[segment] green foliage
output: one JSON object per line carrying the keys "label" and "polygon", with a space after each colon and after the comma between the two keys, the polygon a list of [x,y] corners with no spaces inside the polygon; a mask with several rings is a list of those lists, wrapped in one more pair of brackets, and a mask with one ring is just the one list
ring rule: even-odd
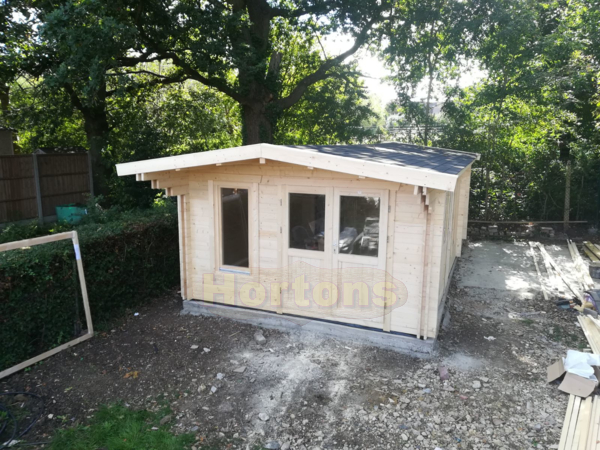
{"label": "green foliage", "polygon": [[[174,207],[170,205],[149,210],[119,213],[110,211],[97,213],[93,222],[77,226],[93,320],[96,325],[101,325],[160,292],[177,284],[179,277],[177,215]],[[73,249],[70,240],[0,253],[0,340],[4,346],[0,359],[0,370],[6,368],[74,338],[85,325]],[[19,233],[16,227],[4,231],[0,236],[3,240],[15,237]],[[21,237],[32,237],[40,231],[32,227],[23,227]]]}
{"label": "green foliage", "polygon": [[160,425],[161,415],[144,410],[134,411],[121,405],[102,406],[95,414],[89,424],[85,426],[81,425],[64,430],[59,430],[53,438],[49,448],[53,450],[82,450],[106,448],[112,450],[185,450],[196,440],[194,436],[190,434],[174,435],[170,432],[171,424]]}
{"label": "green foliage", "polygon": [[6,115],[6,121],[13,128],[17,130],[18,138],[18,144],[17,153],[31,153],[40,147],[86,147],[86,137],[83,128],[83,120],[80,113],[74,110],[68,98],[63,92],[50,89],[43,83],[21,78],[10,86],[10,107]]}
{"label": "green foliage", "polygon": [[[506,0],[495,1],[479,0],[427,0],[406,6],[407,20],[393,37],[386,52],[387,62],[398,71],[393,78],[400,96],[389,108],[388,126],[396,126],[413,142],[480,153],[482,159],[475,163],[471,183],[470,217],[474,219],[501,220],[505,219],[562,220],[565,215],[573,220],[599,221],[600,183],[597,176],[600,166],[600,148],[598,111],[600,59],[596,43],[600,42],[600,33],[591,18],[598,19],[600,2],[593,0],[560,1]],[[443,116],[432,117],[424,103],[415,99],[415,88],[419,83],[429,81],[427,96],[431,94],[431,80],[446,88]],[[472,59],[484,72],[485,78],[475,86],[462,89],[451,83],[458,69],[465,70],[465,59]],[[570,186],[567,186],[567,160],[572,169]]]}

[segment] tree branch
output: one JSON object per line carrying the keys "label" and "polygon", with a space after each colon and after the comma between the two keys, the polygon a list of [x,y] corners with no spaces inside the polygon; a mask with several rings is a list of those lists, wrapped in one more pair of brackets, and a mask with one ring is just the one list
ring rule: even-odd
{"label": "tree branch", "polygon": [[292,91],[289,95],[276,101],[279,107],[283,109],[289,108],[299,101],[309,87],[314,84],[329,77],[328,71],[333,67],[339,64],[352,55],[366,42],[369,32],[374,24],[374,20],[370,20],[361,31],[355,41],[354,45],[348,50],[333,58],[325,60],[320,67],[316,71],[302,79]]}
{"label": "tree branch", "polygon": [[172,60],[174,64],[181,68],[188,78],[198,81],[207,86],[212,87],[225,94],[243,105],[247,102],[246,98],[238,93],[226,83],[226,82],[219,78],[214,78],[206,77],[194,69],[175,53],[169,52],[161,53],[164,57]]}
{"label": "tree branch", "polygon": [[106,74],[107,77],[110,76],[132,75],[137,74],[143,74],[150,75],[156,77],[165,79],[169,79],[170,77],[146,70],[137,70],[135,71],[129,71],[110,73]]}
{"label": "tree branch", "polygon": [[270,8],[270,17],[272,18],[276,17],[291,18],[298,18],[305,15],[317,13],[320,14],[325,14],[329,13],[333,9],[316,4],[309,6],[300,9],[292,10],[285,8]]}
{"label": "tree branch", "polygon": [[[161,85],[167,85],[179,83],[186,81],[189,77],[182,75],[176,77],[172,77],[160,76],[162,78],[156,78],[145,83],[136,84],[127,86],[124,90],[126,92],[131,92],[140,89]],[[106,97],[110,97],[120,90],[114,89],[106,92]],[[145,70],[140,72],[146,72]]]}
{"label": "tree branch", "polygon": [[149,54],[143,54],[137,57],[122,57],[117,59],[118,63],[118,67],[133,67],[141,63],[159,61],[164,59],[163,57],[153,52]]}
{"label": "tree branch", "polygon": [[62,85],[65,91],[66,91],[70,98],[72,105],[81,112],[83,113],[86,108],[83,105],[81,101],[70,83],[66,83]]}

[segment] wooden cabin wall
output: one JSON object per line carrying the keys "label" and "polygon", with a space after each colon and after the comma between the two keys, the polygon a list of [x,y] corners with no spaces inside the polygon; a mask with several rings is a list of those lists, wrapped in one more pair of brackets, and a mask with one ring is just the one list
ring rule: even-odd
{"label": "wooden cabin wall", "polygon": [[[269,296],[270,280],[265,280],[259,269],[280,268],[286,264],[282,259],[282,249],[287,243],[281,233],[284,212],[282,204],[284,185],[327,186],[390,189],[390,198],[395,198],[389,223],[391,242],[388,252],[386,269],[393,278],[405,284],[408,294],[407,303],[390,311],[388,322],[391,330],[432,338],[437,334],[439,304],[450,268],[447,261],[453,261],[462,232],[461,213],[465,213],[468,202],[468,177],[460,177],[461,189],[466,186],[466,203],[459,192],[457,200],[449,203],[447,191],[429,189],[426,196],[420,188],[417,193],[414,186],[369,179],[360,179],[353,175],[269,161],[262,165],[256,160],[247,162],[183,170],[164,176],[180,178],[179,185],[189,183],[189,190],[181,198],[181,213],[185,219],[182,226],[184,253],[182,260],[182,294],[184,298],[205,300],[203,274],[216,273],[215,283],[223,283],[225,274],[216,270],[215,251],[217,251],[214,195],[215,183],[227,181],[248,183],[256,188],[256,203],[259,213],[254,232],[258,243],[250,264],[256,266],[251,275],[241,277],[248,281],[262,282]],[[280,312],[286,312],[269,303],[264,309]],[[426,240],[426,229],[430,233]],[[385,242],[382,235],[380,245]],[[234,301],[239,302],[237,294]]]}
{"label": "wooden cabin wall", "polygon": [[444,211],[444,241],[441,258],[443,262],[443,270],[440,271],[439,276],[436,313],[437,320],[433,327],[437,333],[443,312],[445,295],[451,281],[452,268],[455,263],[456,258],[461,256],[462,245],[463,241],[466,237],[466,231],[468,219],[468,206],[470,190],[470,176],[471,172],[470,167],[458,178],[455,193],[448,192],[445,202]]}
{"label": "wooden cabin wall", "polygon": [[431,337],[435,335],[437,295],[441,259],[443,208],[442,200],[446,191],[428,190],[429,204],[427,209],[422,194],[414,195],[414,186],[404,186],[397,192],[395,221],[393,277],[402,281],[406,286],[408,293],[408,301],[403,307],[395,309],[392,314],[392,330],[423,336]]}

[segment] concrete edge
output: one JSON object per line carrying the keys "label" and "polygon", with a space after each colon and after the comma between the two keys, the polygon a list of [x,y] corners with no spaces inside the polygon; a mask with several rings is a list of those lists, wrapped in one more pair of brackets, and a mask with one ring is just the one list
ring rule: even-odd
{"label": "concrete edge", "polygon": [[424,340],[386,332],[354,327],[347,325],[278,314],[264,311],[210,303],[196,300],[184,300],[181,315],[199,315],[225,318],[266,328],[289,332],[313,333],[332,337],[337,339],[375,346],[405,353],[410,353],[421,357],[431,355],[435,347],[436,340],[432,339]]}

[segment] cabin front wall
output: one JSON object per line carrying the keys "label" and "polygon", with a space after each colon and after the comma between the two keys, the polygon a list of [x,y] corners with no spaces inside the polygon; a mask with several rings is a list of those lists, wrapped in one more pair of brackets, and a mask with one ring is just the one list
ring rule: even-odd
{"label": "cabin front wall", "polygon": [[[162,174],[163,178],[182,187],[169,192],[178,195],[182,276],[182,297],[261,309],[278,313],[314,317],[429,338],[437,336],[439,304],[448,280],[451,263],[460,250],[458,242],[462,240],[461,213],[465,211],[464,192],[455,194],[410,185],[357,177],[353,175],[270,161],[253,160],[248,162],[190,169]],[[289,213],[287,201],[290,192],[326,192],[328,202],[333,202],[334,192],[381,193],[381,207],[386,209],[386,224],[380,224],[379,251],[385,246],[382,273],[369,266],[341,261],[334,257],[332,241],[325,240],[327,249],[315,258],[297,255],[293,249],[289,249],[286,222]],[[342,272],[352,278],[352,270],[366,271],[373,270],[385,278],[374,276],[372,280],[400,282],[405,288],[404,302],[399,306],[385,309],[382,315],[354,316],[337,312],[334,306],[308,311],[295,305],[292,290],[284,284],[292,281],[299,274],[291,272],[290,266],[306,272],[306,277],[323,280],[324,273],[331,273],[331,283],[342,282],[340,273],[329,269],[344,268]],[[219,263],[220,241],[220,223],[217,192],[225,186],[249,189],[249,245],[250,271],[246,274],[223,271]],[[260,284],[264,288],[265,302],[253,291],[254,299],[240,296],[240,283],[251,286]],[[333,236],[335,216],[325,220],[325,236]],[[466,185],[468,203],[468,180],[464,178],[458,182],[463,190]],[[229,288],[232,277],[237,283],[234,289]]]}

